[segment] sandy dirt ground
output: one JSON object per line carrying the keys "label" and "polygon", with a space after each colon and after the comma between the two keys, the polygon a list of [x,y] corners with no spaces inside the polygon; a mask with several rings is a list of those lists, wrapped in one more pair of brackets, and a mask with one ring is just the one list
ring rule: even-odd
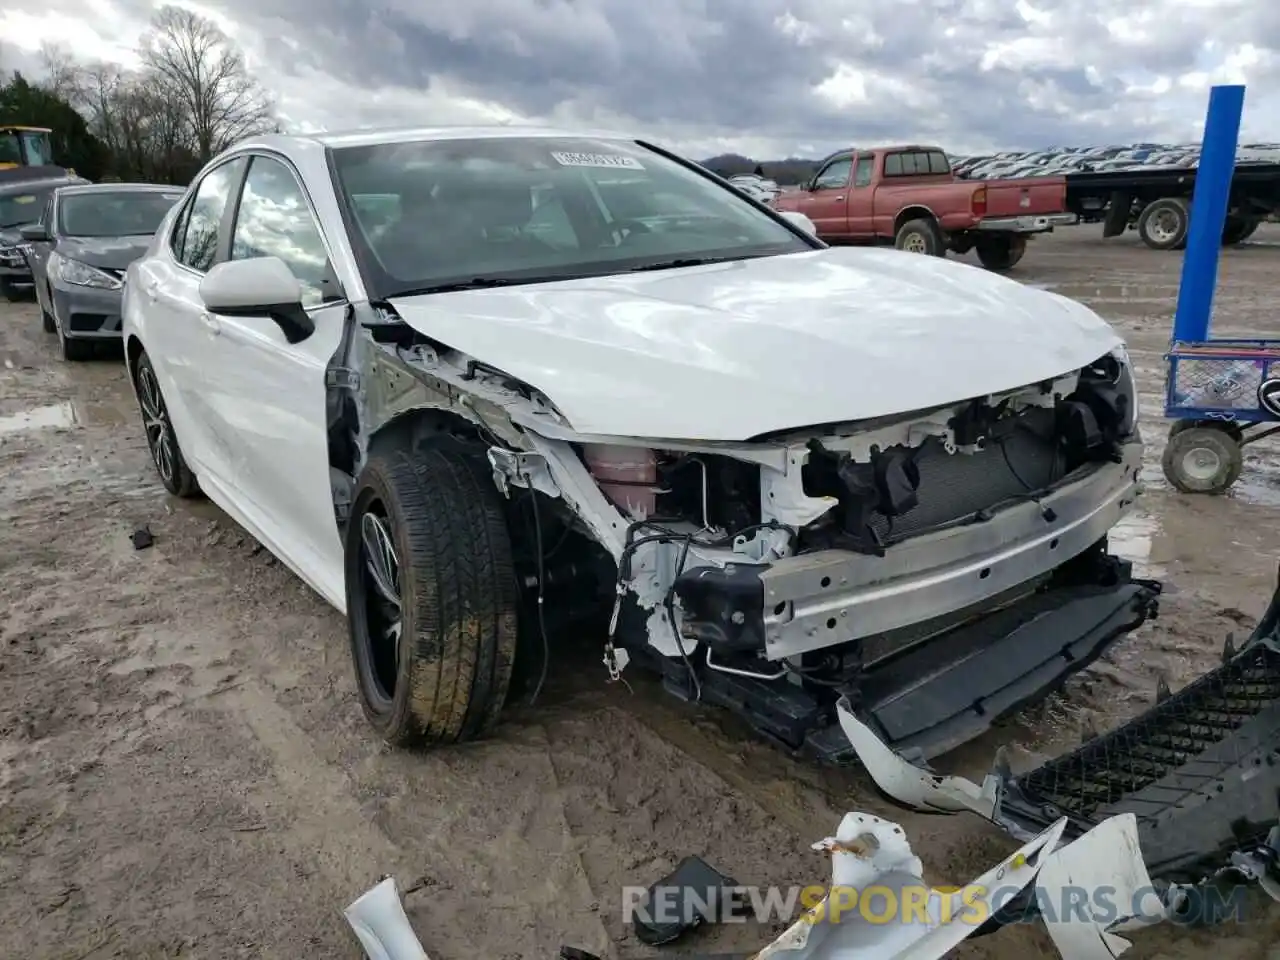
{"label": "sandy dirt ground", "polygon": [[[1006,836],[971,817],[922,817],[894,810],[855,771],[818,769],[784,756],[714,711],[679,704],[637,678],[633,694],[606,684],[596,657],[562,665],[537,709],[517,708],[492,741],[432,755],[392,751],[371,737],[356,702],[344,621],[212,505],[168,499],[154,476],[119,354],[76,366],[60,361],[31,304],[0,305],[0,610],[0,912],[0,958],[361,957],[339,911],[384,874],[396,875],[420,938],[433,958],[553,958],[563,943],[617,958],[651,956],[622,923],[622,887],[653,882],[685,855],[697,853],[744,884],[825,883],[829,861],[808,848],[855,808],[902,822],[934,883],[965,882],[1014,848]],[[1064,692],[939,763],[944,768],[980,775],[1000,742],[1015,742],[1019,765],[1074,744],[1088,725],[1102,729],[1148,706],[1162,674],[1175,689],[1214,664],[1228,630],[1245,636],[1272,592],[1280,551],[1280,455],[1273,445],[1250,448],[1244,476],[1230,496],[1191,498],[1169,492],[1160,473],[1162,368],[1181,259],[1082,226],[1035,242],[1017,277],[1081,299],[1121,327],[1137,360],[1148,446],[1148,493],[1116,537],[1121,550],[1168,584],[1160,619],[1125,640]],[[1224,254],[1215,330],[1223,335],[1274,335],[1280,229],[1265,226],[1254,242]],[[1139,936],[1132,957],[1274,959],[1280,912],[1259,907],[1248,923],[1205,934],[1162,928]],[[1029,925],[966,944],[963,957],[1015,960],[1048,952],[1047,937]],[[697,934],[681,950],[746,950],[772,937],[770,926],[737,926]],[[144,524],[156,535],[154,547],[135,552],[129,535]]]}

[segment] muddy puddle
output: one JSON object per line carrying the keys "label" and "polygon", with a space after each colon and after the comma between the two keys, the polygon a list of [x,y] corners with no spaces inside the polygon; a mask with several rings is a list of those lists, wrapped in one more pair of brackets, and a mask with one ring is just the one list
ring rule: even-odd
{"label": "muddy puddle", "polygon": [[0,416],[0,436],[32,430],[65,429],[83,425],[118,426],[128,422],[129,414],[123,403],[114,403],[74,400],[42,405]]}

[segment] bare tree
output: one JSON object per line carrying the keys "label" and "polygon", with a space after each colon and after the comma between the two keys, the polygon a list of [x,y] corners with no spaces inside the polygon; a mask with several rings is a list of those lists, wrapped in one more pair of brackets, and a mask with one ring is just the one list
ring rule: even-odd
{"label": "bare tree", "polygon": [[46,41],[40,47],[39,56],[44,76],[40,84],[48,92],[68,102],[74,103],[78,100],[81,88],[82,69],[69,49],[60,44]]}
{"label": "bare tree", "polygon": [[157,11],[140,48],[147,93],[173,103],[184,116],[191,149],[202,162],[241,139],[276,128],[273,106],[265,91],[248,72],[241,51],[214,22],[182,7],[167,5]]}

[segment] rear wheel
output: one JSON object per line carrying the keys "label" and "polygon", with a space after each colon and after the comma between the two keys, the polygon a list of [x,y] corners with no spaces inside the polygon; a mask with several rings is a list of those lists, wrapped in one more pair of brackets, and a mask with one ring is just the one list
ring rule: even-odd
{"label": "rear wheel", "polygon": [[895,247],[900,250],[934,256],[945,256],[945,239],[935,220],[924,218],[907,221],[900,227],[895,237]]}
{"label": "rear wheel", "polygon": [[1222,244],[1226,246],[1238,244],[1248,237],[1257,229],[1258,221],[1249,218],[1228,216],[1224,224]]}
{"label": "rear wheel", "polygon": [[199,493],[198,483],[183,456],[154,370],[147,354],[141,353],[135,365],[135,390],[143,420],[148,446],[159,478],[170,493],[180,497],[193,497]]}
{"label": "rear wheel", "polygon": [[1183,198],[1163,198],[1148,204],[1143,210],[1138,220],[1137,231],[1144,244],[1153,249],[1164,250],[1178,249],[1185,244],[1189,225],[1189,206]]}
{"label": "rear wheel", "polygon": [[493,729],[508,692],[516,647],[519,597],[505,515],[499,492],[463,451],[447,446],[420,446],[414,453],[397,446],[373,454],[361,472],[345,537],[345,570],[349,631],[358,689],[366,718],[384,739],[396,745],[438,745],[474,739]]}
{"label": "rear wheel", "polygon": [[1027,242],[1026,237],[1016,234],[1008,234],[996,236],[979,238],[976,244],[977,255],[982,265],[991,271],[1004,271],[1013,268],[1025,254]]}

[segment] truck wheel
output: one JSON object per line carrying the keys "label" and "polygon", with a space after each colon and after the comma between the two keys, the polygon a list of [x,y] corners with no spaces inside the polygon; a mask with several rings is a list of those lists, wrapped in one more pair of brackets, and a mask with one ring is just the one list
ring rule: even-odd
{"label": "truck wheel", "polygon": [[465,451],[444,447],[419,447],[412,455],[406,447],[395,444],[373,454],[360,474],[345,538],[345,572],[349,634],[359,694],[366,718],[384,739],[396,745],[435,745],[474,739],[494,727],[509,687],[517,637],[518,590],[509,535],[499,492],[469,463]]}
{"label": "truck wheel", "polygon": [[1248,218],[1228,216],[1224,224],[1222,243],[1225,247],[1240,243],[1254,232],[1257,228],[1258,221]]}
{"label": "truck wheel", "polygon": [[899,229],[895,238],[895,247],[900,250],[934,256],[944,256],[946,251],[944,238],[935,220],[922,218],[906,222]]}
{"label": "truck wheel", "polygon": [[1193,426],[1173,433],[1166,445],[1162,458],[1162,468],[1167,480],[1178,490],[1185,493],[1222,494],[1238,480],[1243,468],[1242,448],[1235,438],[1222,429]]}
{"label": "truck wheel", "polygon": [[976,244],[977,255],[982,265],[991,271],[1005,271],[1011,269],[1021,260],[1025,253],[1027,242],[1025,237],[1013,234],[979,239]]}
{"label": "truck wheel", "polygon": [[1178,249],[1185,243],[1189,224],[1189,206],[1183,198],[1164,198],[1146,205],[1138,219],[1137,229],[1142,241],[1150,248],[1160,250]]}
{"label": "truck wheel", "polygon": [[6,278],[0,278],[0,297],[9,302],[18,302],[21,298],[18,288],[10,281]]}

